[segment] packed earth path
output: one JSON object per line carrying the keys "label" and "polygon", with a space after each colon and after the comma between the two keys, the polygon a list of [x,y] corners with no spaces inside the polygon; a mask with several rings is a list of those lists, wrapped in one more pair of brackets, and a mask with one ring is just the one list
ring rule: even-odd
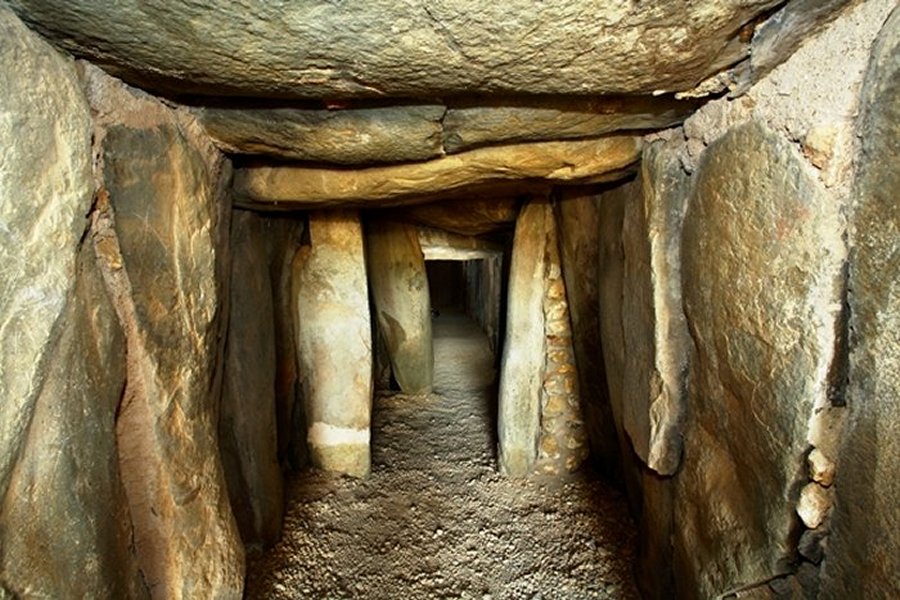
{"label": "packed earth path", "polygon": [[246,597],[250,599],[286,598],[446,599],[620,599],[639,598],[632,578],[636,533],[622,496],[604,481],[586,472],[562,481],[509,479],[499,474],[495,457],[494,361],[487,338],[473,322],[463,315],[443,314],[434,319],[435,393],[422,396],[383,393],[374,398],[371,476],[362,480],[311,470],[298,474],[288,483],[286,516],[282,540],[272,549],[249,558]]}

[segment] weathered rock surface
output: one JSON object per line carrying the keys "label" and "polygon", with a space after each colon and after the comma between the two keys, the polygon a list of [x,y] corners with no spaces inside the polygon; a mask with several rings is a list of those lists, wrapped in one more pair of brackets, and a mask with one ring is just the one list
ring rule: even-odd
{"label": "weathered rock surface", "polygon": [[245,211],[234,211],[231,229],[231,271],[230,310],[223,389],[218,422],[220,446],[231,506],[245,543],[274,544],[279,537],[283,512],[283,482],[278,460],[276,409],[276,357],[273,296],[269,267],[269,236],[264,218]]}
{"label": "weathered rock surface", "polygon": [[788,2],[758,28],[754,35],[751,46],[750,59],[752,78],[756,80],[760,79],[788,57],[811,35],[836,17],[841,9],[850,3],[849,0],[793,0]]}
{"label": "weathered rock surface", "polygon": [[0,514],[0,544],[2,548],[2,581],[20,597],[136,598],[147,597],[131,546],[131,520],[120,476],[115,431],[116,412],[125,382],[125,339],[94,261],[93,245],[88,240],[79,253],[76,286],[63,317],[63,329],[50,359],[46,382],[41,387],[25,442]]}
{"label": "weathered rock surface", "polygon": [[62,1],[13,0],[9,2],[20,15],[67,50],[91,60],[128,81],[163,92],[266,97],[426,97],[472,93],[579,94],[644,93],[687,89],[747,55],[749,45],[740,39],[741,26],[778,4],[777,0],[703,1],[684,6],[661,0],[635,5],[624,2],[598,4],[557,0],[541,2],[488,3],[459,0],[436,5],[419,0],[401,4],[388,0],[374,0],[359,4],[301,3],[283,6],[183,4],[176,7],[162,0],[121,2],[113,15],[105,2],[94,0],[74,4]]}
{"label": "weathered rock surface", "polygon": [[637,160],[640,150],[640,138],[620,136],[590,140],[539,143],[483,148],[426,162],[351,170],[293,166],[270,166],[250,167],[236,170],[235,189],[240,196],[259,202],[276,202],[293,203],[299,207],[342,203],[365,204],[456,193],[486,184],[526,180],[545,180],[554,182],[589,183],[619,179],[626,168]]}
{"label": "weathered rock surface", "polygon": [[547,199],[532,199],[524,206],[517,222],[509,275],[506,334],[501,365],[498,424],[500,470],[510,476],[525,476],[533,470],[548,474],[575,470],[586,456],[586,438],[581,413],[565,290],[561,272],[556,227],[552,206]]}
{"label": "weathered rock surface", "polygon": [[367,270],[378,325],[383,336],[395,379],[403,392],[409,394],[425,394],[432,390],[434,362],[432,339],[430,296],[424,258],[416,229],[413,225],[387,220],[373,219],[367,223],[365,235]]}
{"label": "weathered rock surface", "polygon": [[244,109],[240,108],[203,108],[198,111],[198,116],[207,131],[226,152],[266,155],[306,161],[342,164],[389,163],[431,159],[442,154],[442,119],[447,108],[440,105],[402,105],[342,110],[285,108]]}
{"label": "weathered rock surface", "polygon": [[270,241],[270,261],[269,266],[274,314],[274,333],[276,366],[275,373],[275,391],[278,455],[280,463],[300,470],[308,462],[307,433],[304,408],[299,401],[299,380],[294,321],[295,310],[292,283],[294,258],[301,245],[305,224],[304,220],[293,217],[266,215],[267,235]]}
{"label": "weathered rock surface", "polygon": [[692,188],[683,233],[683,287],[685,311],[695,345],[690,368],[690,407],[684,442],[684,464],[679,472],[676,494],[674,539],[676,580],[680,595],[711,597],[766,580],[788,571],[799,486],[804,482],[808,424],[814,407],[828,403],[827,374],[833,360],[835,326],[840,305],[840,275],[844,254],[839,204],[830,202],[797,151],[786,140],[754,121],[729,131],[705,150]]}
{"label": "weathered rock surface", "polygon": [[491,197],[485,196],[472,198],[410,206],[399,209],[394,214],[422,225],[468,236],[480,235],[497,230],[513,228],[519,211],[520,199],[516,197]]}
{"label": "weathered rock surface", "polygon": [[66,299],[74,283],[76,253],[80,237],[85,230],[93,192],[90,157],[91,122],[89,108],[78,81],[74,64],[32,33],[5,6],[0,6],[0,112],[0,143],[5,147],[0,158],[0,291],[0,439],[0,498],[4,497],[9,478],[29,428],[36,400],[48,373],[50,356],[59,333],[57,323],[66,308]]}
{"label": "weathered rock surface", "polygon": [[636,454],[624,426],[625,409],[623,405],[626,356],[630,349],[625,346],[623,319],[630,307],[631,299],[624,296],[625,282],[625,249],[623,243],[623,229],[627,206],[641,205],[646,200],[642,180],[638,179],[599,194],[596,200],[598,206],[600,326],[610,405],[622,463],[621,472],[633,513],[639,515],[640,549],[637,581],[645,598],[663,600],[671,597],[674,586],[674,576],[672,570],[672,546],[674,489],[673,480],[662,476],[648,468]]}
{"label": "weathered rock surface", "polygon": [[503,248],[500,244],[481,238],[450,233],[442,230],[425,227],[417,227],[416,231],[418,242],[425,260],[477,260],[494,256],[503,252]]}
{"label": "weathered rock surface", "polygon": [[619,473],[621,466],[603,356],[600,316],[600,246],[598,239],[600,228],[599,210],[596,197],[589,188],[560,190],[556,206],[556,216],[560,242],[560,254],[572,324],[573,342],[578,374],[579,389],[586,427],[594,458],[609,475]]}
{"label": "weathered rock surface", "polygon": [[501,309],[501,301],[504,287],[503,268],[505,258],[504,253],[497,253],[474,260],[470,260],[466,262],[464,267],[466,299],[466,313],[479,324],[482,330],[488,337],[491,349],[496,357],[499,346],[499,339],[502,320]]}
{"label": "weathered rock surface", "polygon": [[[98,249],[127,340],[127,383],[116,427],[122,475],[134,524],[134,543],[143,576],[154,598],[241,597],[243,584],[244,553],[229,502],[220,456],[217,431],[223,327],[221,314],[227,252],[228,205],[224,187],[230,171],[210,142],[196,137],[189,123],[182,123],[162,105],[120,87],[107,77],[94,73],[90,82],[91,100],[105,129],[98,132],[104,181],[114,213],[103,213]],[[98,206],[104,207],[106,195],[102,193]]]}
{"label": "weathered rock surface", "polygon": [[479,99],[468,106],[450,106],[443,120],[443,148],[446,153],[454,153],[486,145],[519,143],[596,137],[618,131],[667,128],[683,121],[697,106],[695,102],[677,101],[668,97],[552,97],[520,99],[492,98]]}
{"label": "weathered rock surface", "polygon": [[900,470],[900,286],[895,275],[900,271],[897,234],[900,229],[900,206],[897,202],[900,175],[895,162],[900,150],[900,12],[896,7],[881,31],[873,49],[862,95],[861,115],[857,127],[860,143],[857,160],[859,168],[853,191],[853,232],[850,272],[851,345],[847,407],[850,412],[844,442],[838,457],[835,484],[836,500],[824,569],[822,597],[892,597],[900,594],[900,521],[896,505],[900,492],[897,474]]}
{"label": "weathered rock surface", "polygon": [[626,204],[623,223],[624,271],[622,318],[625,352],[624,370],[614,375],[623,377],[622,415],[623,425],[634,450],[645,464],[662,475],[673,475],[680,464],[682,425],[689,340],[682,305],[681,260],[681,230],[685,207],[687,179],[676,152],[665,150],[662,142],[646,148],[642,159],[640,177],[641,195]]}
{"label": "weathered rock surface", "polygon": [[298,251],[293,264],[293,288],[300,384],[305,405],[310,459],[315,467],[364,477],[370,470],[370,433],[372,390],[372,340],[362,226],[358,214],[352,210],[310,213],[308,228],[310,242]]}
{"label": "weathered rock surface", "polygon": [[399,104],[388,106],[349,105],[335,108],[307,107],[202,107],[195,111],[206,129],[225,152],[253,155],[263,155],[306,161],[352,165],[422,161],[487,145],[589,138],[620,131],[666,128],[682,121],[697,107],[695,103],[674,100],[668,97],[620,97],[483,98],[472,104]]}

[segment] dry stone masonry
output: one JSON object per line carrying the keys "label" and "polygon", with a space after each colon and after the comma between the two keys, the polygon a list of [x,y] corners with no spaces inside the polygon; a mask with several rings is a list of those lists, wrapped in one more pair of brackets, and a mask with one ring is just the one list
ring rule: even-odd
{"label": "dry stone masonry", "polygon": [[[894,0],[519,1],[228,3],[122,1],[0,0],[0,571],[0,598],[242,598],[249,561],[280,541],[285,520],[314,542],[321,522],[291,506],[296,496],[362,488],[371,496],[398,452],[416,453],[409,476],[430,489],[445,489],[442,473],[466,473],[466,490],[486,490],[491,478],[531,490],[527,498],[561,498],[543,490],[601,489],[574,483],[588,461],[625,492],[638,538],[633,582],[645,598],[892,598],[900,596],[897,495],[900,349],[898,166],[900,11]],[[459,332],[479,329],[476,406],[462,412],[463,381],[435,354],[432,331],[443,331],[455,353],[469,347]],[[468,494],[453,512],[418,502],[422,489],[410,489],[386,524],[414,511],[417,524],[435,520],[433,541],[456,528],[443,517],[479,508]],[[461,470],[435,468],[448,441],[423,439],[428,431],[459,431],[461,441],[496,437]],[[420,591],[464,567],[425,556],[431,572],[396,574]],[[526,596],[585,597],[583,590],[540,588],[541,566],[515,588]],[[341,572],[341,597],[379,598],[384,592]],[[582,558],[596,549],[580,511],[570,524]],[[515,561],[523,540],[497,540],[504,548],[471,564]],[[302,555],[313,590],[321,551]],[[468,597],[470,581],[448,582],[447,596]],[[416,447],[376,446],[382,438],[416,440]],[[372,418],[379,406],[403,406],[393,418]],[[572,512],[544,506],[541,523]],[[377,543],[365,554],[401,552]],[[452,412],[451,429],[430,422]],[[311,468],[320,487],[303,490]],[[284,598],[302,593],[278,582]],[[387,458],[372,465],[373,446]],[[478,413],[478,434],[465,430]]]}

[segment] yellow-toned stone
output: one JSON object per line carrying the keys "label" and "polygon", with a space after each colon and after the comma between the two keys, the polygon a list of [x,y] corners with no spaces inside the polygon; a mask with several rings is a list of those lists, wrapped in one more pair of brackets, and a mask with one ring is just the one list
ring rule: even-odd
{"label": "yellow-toned stone", "polygon": [[333,204],[374,204],[471,189],[481,185],[523,180],[562,183],[595,183],[617,179],[622,176],[622,171],[638,159],[640,151],[640,138],[628,136],[617,136],[598,139],[561,142],[547,142],[482,148],[425,162],[351,170],[293,166],[251,167],[236,171],[234,186],[238,195],[257,202],[281,202],[302,205]]}

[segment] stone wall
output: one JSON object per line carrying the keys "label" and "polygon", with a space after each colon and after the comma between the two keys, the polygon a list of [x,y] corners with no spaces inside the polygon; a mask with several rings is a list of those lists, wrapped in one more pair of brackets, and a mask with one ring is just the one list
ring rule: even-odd
{"label": "stone wall", "polygon": [[146,597],[130,542],[131,517],[119,470],[115,433],[115,418],[125,381],[125,339],[95,262],[93,245],[86,235],[94,189],[91,168],[91,116],[74,61],[62,56],[26,28],[5,8],[0,6],[0,139],[4,148],[0,164],[0,318],[0,495],[0,596],[47,597],[77,596]]}
{"label": "stone wall", "polygon": [[[836,453],[835,506],[825,560],[822,596],[826,598],[869,597],[895,597],[900,595],[900,526],[897,503],[900,492],[897,475],[900,471],[900,326],[900,289],[896,275],[900,272],[900,236],[900,205],[897,200],[900,178],[896,159],[900,154],[900,10],[895,8],[881,31],[872,52],[862,92],[862,104],[856,130],[858,172],[851,195],[851,256],[849,272],[850,346],[848,375],[846,432]],[[828,462],[811,472],[812,486],[828,486],[831,476]]]}
{"label": "stone wall", "polygon": [[499,457],[501,470],[509,475],[522,476],[532,472],[557,475],[576,470],[587,455],[587,443],[577,386],[577,378],[565,286],[561,272],[556,224],[551,203],[546,199],[537,198],[528,201],[521,211],[517,222],[510,266],[506,334],[501,362],[498,419]]}
{"label": "stone wall", "polygon": [[[892,219],[864,182],[854,185],[855,164],[879,163],[866,155],[853,150],[857,131],[876,141],[883,125],[856,125],[862,81],[873,42],[893,3],[873,1],[854,5],[738,98],[709,101],[678,129],[649,137],[640,177],[623,189],[599,194],[602,269],[600,297],[604,352],[613,411],[622,446],[630,497],[641,520],[643,589],[648,597],[668,597],[667,580],[675,583],[679,597],[717,597],[752,589],[758,594],[833,595],[862,571],[877,579],[871,589],[890,589],[888,556],[896,556],[891,513],[878,508],[891,493],[854,480],[841,496],[842,458],[851,464],[862,454],[849,438],[840,445],[841,422],[849,406],[857,432],[866,431],[864,423],[885,422],[864,410],[872,391],[853,393],[878,379],[850,374],[850,393],[846,392],[847,362],[846,319],[862,318],[866,302],[878,302],[880,314],[897,299],[877,293],[846,297],[846,273],[866,273],[862,256],[882,257],[887,239],[870,233],[872,214],[882,224]],[[830,546],[824,557],[828,576],[820,588],[819,570],[829,529],[849,532],[865,513],[869,532],[877,525],[888,535],[871,546],[851,544]],[[867,335],[860,320],[857,345],[863,357],[870,345],[892,344]],[[868,445],[870,456],[887,456],[888,446]],[[679,342],[678,320],[688,325],[689,341]],[[892,187],[884,175],[872,175],[880,190]],[[657,221],[653,203],[673,213]],[[882,49],[881,65],[896,63],[890,52]],[[667,457],[662,463],[652,459],[655,446]],[[869,110],[863,118],[878,120],[881,111]],[[836,493],[839,507],[832,518],[830,507]],[[893,373],[886,363],[877,372]]]}
{"label": "stone wall", "polygon": [[126,384],[116,424],[120,466],[131,513],[136,554],[145,580],[153,597],[240,596],[243,586],[244,552],[230,507],[219,451],[218,426],[227,307],[229,203],[227,194],[230,166],[185,113],[176,111],[88,66],[85,83],[95,116],[95,174],[100,186],[94,220],[94,237],[100,265],[127,339]]}
{"label": "stone wall", "polygon": [[496,353],[499,348],[499,341],[502,327],[501,318],[501,305],[503,294],[503,268],[504,254],[496,253],[483,258],[465,261],[466,297],[465,305],[467,313],[477,322],[488,337],[492,350]]}

